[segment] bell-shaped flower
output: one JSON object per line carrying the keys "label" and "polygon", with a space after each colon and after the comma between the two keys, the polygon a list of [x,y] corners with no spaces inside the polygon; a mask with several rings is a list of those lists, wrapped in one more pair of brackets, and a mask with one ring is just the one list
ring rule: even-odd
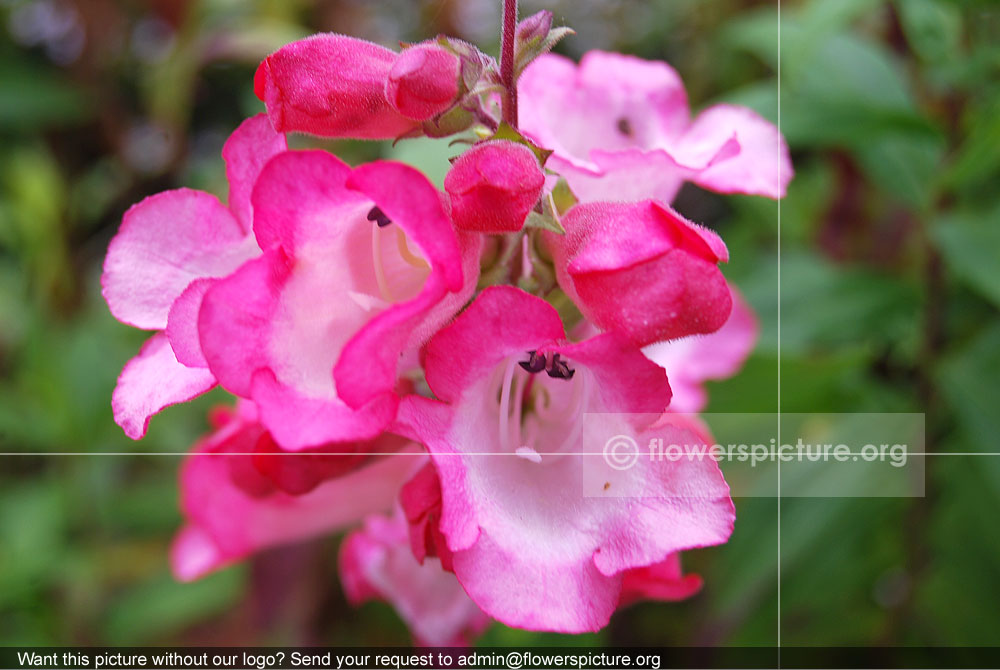
{"label": "bell-shaped flower", "polygon": [[[419,468],[424,458],[413,444],[405,445],[400,451],[371,459],[361,466],[321,483],[302,495],[292,495],[277,488],[253,467],[250,455],[266,430],[259,423],[254,404],[244,402],[215,432],[195,447],[182,466],[180,478],[181,509],[186,523],[176,536],[171,551],[171,566],[178,579],[191,581],[260,550],[352,527],[371,514],[391,510],[401,485]],[[308,460],[309,456],[291,455],[285,458]]]}
{"label": "bell-shaped flower", "polygon": [[284,46],[266,58],[259,67],[255,76],[255,93],[265,103],[273,127],[282,132],[302,132],[329,137],[347,137],[361,139],[392,139],[408,134],[426,121],[446,111],[456,103],[461,89],[461,60],[457,55],[432,42],[412,46],[399,53],[373,43],[342,35],[329,33],[316,35]]}
{"label": "bell-shaped flower", "polygon": [[112,399],[115,420],[131,439],[143,437],[150,417],[169,405],[186,401],[216,385],[214,375],[208,370],[197,338],[196,319],[203,294],[216,278],[230,274],[245,261],[261,254],[251,230],[253,217],[251,192],[258,175],[269,158],[287,149],[284,137],[274,132],[264,114],[245,120],[226,142],[223,152],[230,189],[228,207],[211,194],[185,188],[162,192],[142,200],[125,213],[121,227],[109,246],[101,279],[104,297],[113,315],[121,322],[143,329],[159,331],[123,369]]}
{"label": "bell-shaped flower", "polygon": [[[441,481],[440,531],[446,540],[454,573],[472,600],[490,616],[512,627],[569,632],[593,631],[605,626],[619,602],[624,572],[658,564],[675,551],[725,542],[732,530],[733,507],[718,465],[710,459],[655,462],[616,472],[595,495],[586,488],[585,424],[601,435],[633,434],[641,444],[650,416],[658,417],[671,399],[666,374],[617,332],[609,332],[579,343],[568,342],[556,310],[544,301],[512,287],[489,287],[456,320],[433,337],[423,353],[427,383],[439,401],[409,395],[401,405],[396,429],[427,446]],[[695,440],[679,428],[667,426],[668,439],[682,443]],[[637,496],[616,495],[621,490]]]}
{"label": "bell-shaped flower", "polygon": [[719,329],[729,316],[732,304],[729,289],[717,263],[729,260],[725,244],[714,232],[690,222],[669,207],[653,201],[635,203],[586,203],[572,207],[561,222],[567,234],[546,233],[545,238],[552,252],[559,284],[588,320],[602,330],[621,332],[638,346],[698,333],[709,333]]}
{"label": "bell-shaped flower", "polygon": [[442,196],[419,171],[397,162],[376,162],[353,169],[322,150],[281,153],[264,168],[253,193],[254,233],[263,253],[206,291],[197,321],[201,347],[210,368],[222,386],[236,395],[256,402],[262,421],[279,446],[294,451],[335,441],[371,440],[394,418],[398,398],[395,392],[402,364],[467,301],[476,284],[480,241],[476,236],[456,233],[443,209]]}
{"label": "bell-shaped flower", "polygon": [[515,232],[521,229],[529,213],[538,201],[545,183],[545,175],[534,152],[525,145],[508,140],[493,140],[476,145],[457,158],[445,178],[444,186],[451,198],[452,217],[457,228],[482,233],[500,233]]}
{"label": "bell-shaped flower", "polygon": [[434,558],[419,563],[411,553],[407,535],[407,525],[398,509],[393,516],[371,516],[366,519],[362,528],[349,534],[341,546],[339,565],[342,584],[349,601],[356,605],[374,599],[390,602],[409,627],[417,643],[430,646],[467,646],[489,625],[490,620],[468,596],[453,574],[444,571]]}
{"label": "bell-shaped flower", "polygon": [[614,53],[592,51],[585,54],[578,66],[563,56],[543,54],[528,67],[518,81],[520,130],[541,146],[554,151],[546,166],[564,176],[580,201],[634,201],[651,198],[670,203],[685,180],[721,193],[741,193],[781,198],[793,174],[787,144],[775,126],[748,108],[723,103],[707,108],[692,121],[683,84],[677,72],[667,64]]}

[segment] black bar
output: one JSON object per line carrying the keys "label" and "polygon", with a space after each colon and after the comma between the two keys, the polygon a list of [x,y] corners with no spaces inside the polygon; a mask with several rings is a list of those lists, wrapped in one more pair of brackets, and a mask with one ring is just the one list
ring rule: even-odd
{"label": "black bar", "polygon": [[532,668],[657,668],[898,668],[1000,668],[1000,647],[781,647],[682,647],[678,648],[598,647],[492,647],[472,648],[450,647],[421,648],[407,647],[325,647],[306,648],[284,647],[0,647],[0,669],[73,669],[98,670],[132,668],[148,668],[154,670],[200,670],[210,668],[254,668],[258,670],[308,669],[319,670],[371,669],[376,670],[408,670],[416,668],[453,668],[517,670]]}

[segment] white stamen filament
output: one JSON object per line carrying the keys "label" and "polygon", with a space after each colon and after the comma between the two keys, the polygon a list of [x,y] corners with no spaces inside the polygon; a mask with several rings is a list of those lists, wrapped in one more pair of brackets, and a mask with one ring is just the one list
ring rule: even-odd
{"label": "white stamen filament", "polygon": [[425,270],[429,270],[430,266],[424,258],[413,253],[409,247],[407,237],[402,229],[397,227],[397,247],[401,258],[410,265],[418,269]]}
{"label": "white stamen filament", "polygon": [[383,262],[381,244],[381,228],[377,225],[372,225],[372,243],[373,263],[377,284],[382,297],[386,302],[391,303],[395,302],[385,277],[385,270]]}

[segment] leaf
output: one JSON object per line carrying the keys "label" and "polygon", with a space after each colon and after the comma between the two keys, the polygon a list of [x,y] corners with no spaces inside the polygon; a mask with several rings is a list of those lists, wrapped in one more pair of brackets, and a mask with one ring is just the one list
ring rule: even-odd
{"label": "leaf", "polygon": [[949,270],[964,282],[996,305],[1000,307],[1000,230],[996,212],[992,214],[981,214],[967,213],[938,221],[931,229],[931,238],[946,260]]}
{"label": "leaf", "polygon": [[972,451],[996,451],[997,437],[1000,433],[1000,416],[996,411],[997,399],[1000,395],[1000,377],[995,373],[1000,367],[1000,323],[994,323],[983,331],[964,348],[951,354],[941,366],[938,376],[942,390],[957,418],[962,432],[966,437]]}
{"label": "leaf", "polygon": [[538,159],[540,164],[544,166],[545,163],[553,151],[540,148],[505,121],[502,121],[490,139],[491,140],[506,140],[521,144],[531,149]]}
{"label": "leaf", "polygon": [[930,62],[941,62],[953,57],[959,53],[962,29],[962,16],[955,4],[936,0],[895,0],[895,5],[899,14],[903,30],[909,43],[924,60]]}

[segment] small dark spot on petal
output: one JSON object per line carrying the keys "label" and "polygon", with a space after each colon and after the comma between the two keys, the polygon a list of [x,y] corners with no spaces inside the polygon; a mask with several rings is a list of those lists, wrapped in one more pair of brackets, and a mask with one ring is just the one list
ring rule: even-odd
{"label": "small dark spot on petal", "polygon": [[611,483],[606,481],[603,487],[603,490],[606,491],[611,487]]}
{"label": "small dark spot on petal", "polygon": [[622,116],[617,122],[616,126],[619,132],[624,135],[630,137],[633,135],[633,131],[631,123],[628,118]]}

